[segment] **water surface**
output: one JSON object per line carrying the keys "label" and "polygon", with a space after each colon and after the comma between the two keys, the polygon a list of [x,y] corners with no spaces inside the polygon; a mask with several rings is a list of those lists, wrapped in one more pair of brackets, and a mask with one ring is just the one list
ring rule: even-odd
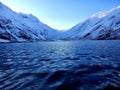
{"label": "water surface", "polygon": [[107,40],[103,41],[99,40],[101,41],[69,41],[49,42],[45,42],[23,43],[16,43],[0,44],[0,90],[112,90],[120,90],[120,41],[114,40],[107,41]]}

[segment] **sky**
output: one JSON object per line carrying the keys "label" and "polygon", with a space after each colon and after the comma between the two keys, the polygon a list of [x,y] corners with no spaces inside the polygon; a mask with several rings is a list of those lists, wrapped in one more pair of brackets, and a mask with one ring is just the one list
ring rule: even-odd
{"label": "sky", "polygon": [[0,0],[3,3],[9,7],[13,10],[17,12],[20,12],[28,14],[32,14],[38,18],[39,18],[40,21],[55,29],[64,30],[66,30],[83,21],[90,17],[92,15],[100,11],[104,11],[109,10],[118,6],[120,6],[120,0]]}

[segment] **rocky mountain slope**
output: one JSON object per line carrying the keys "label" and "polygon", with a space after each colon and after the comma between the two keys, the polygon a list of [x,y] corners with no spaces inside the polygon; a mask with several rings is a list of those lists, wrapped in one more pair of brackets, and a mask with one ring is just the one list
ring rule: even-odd
{"label": "rocky mountain slope", "polygon": [[18,41],[16,42],[31,41],[35,41],[48,40],[52,40],[54,36],[54,39],[58,38],[58,35],[59,31],[53,29],[39,21],[36,17],[30,14],[30,15],[25,14],[21,13],[17,13],[13,11],[9,8],[1,3],[0,4],[0,42],[14,42]]}
{"label": "rocky mountain slope", "polygon": [[56,40],[72,40],[91,39],[99,40],[110,39],[120,39],[120,6],[109,11],[101,12],[99,12],[91,16],[90,18],[83,22],[78,24],[70,29],[64,32],[53,29],[39,21],[36,17],[30,14],[17,13],[12,10],[6,6],[4,4],[0,3],[0,42],[20,42],[33,41],[37,41]]}
{"label": "rocky mountain slope", "polygon": [[113,9],[109,11],[101,12],[99,12],[93,15],[88,19],[85,21],[81,23],[80,23],[64,33],[63,39],[67,40],[71,40],[75,39],[79,40],[80,39],[98,39],[96,40],[101,39],[120,39],[120,6],[118,7]]}

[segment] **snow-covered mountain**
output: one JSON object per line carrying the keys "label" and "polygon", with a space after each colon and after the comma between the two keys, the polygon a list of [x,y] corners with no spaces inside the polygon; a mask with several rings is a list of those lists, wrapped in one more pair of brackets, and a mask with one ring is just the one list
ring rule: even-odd
{"label": "snow-covered mountain", "polygon": [[91,16],[90,18],[83,22],[78,24],[70,29],[64,32],[53,29],[39,21],[36,17],[30,14],[17,13],[12,10],[0,2],[0,42],[17,42],[34,41],[52,40],[72,40],[89,39],[120,39],[120,6],[109,11],[101,12],[99,12]]}
{"label": "snow-covered mountain", "polygon": [[79,40],[80,39],[120,39],[120,6],[118,7],[113,9],[109,11],[101,12],[99,12],[91,16],[90,18],[83,22],[78,24],[69,30],[64,33],[63,38],[63,39],[67,40],[71,40],[75,39]]}
{"label": "snow-covered mountain", "polygon": [[13,42],[20,41],[18,42],[29,41],[35,41],[48,40],[52,40],[54,36],[54,39],[57,39],[59,35],[58,36],[59,32],[59,31],[53,29],[39,21],[36,17],[30,14],[30,15],[25,14],[21,13],[17,13],[13,11],[9,8],[0,2],[0,42]]}

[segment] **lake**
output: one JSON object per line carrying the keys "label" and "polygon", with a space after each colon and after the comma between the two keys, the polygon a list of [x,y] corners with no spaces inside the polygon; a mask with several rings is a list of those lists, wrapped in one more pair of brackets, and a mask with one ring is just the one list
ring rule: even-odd
{"label": "lake", "polygon": [[95,40],[91,41],[87,40],[85,41],[69,41],[47,42],[42,42],[20,43],[14,43],[0,44],[0,90],[120,90],[120,41],[118,40]]}

